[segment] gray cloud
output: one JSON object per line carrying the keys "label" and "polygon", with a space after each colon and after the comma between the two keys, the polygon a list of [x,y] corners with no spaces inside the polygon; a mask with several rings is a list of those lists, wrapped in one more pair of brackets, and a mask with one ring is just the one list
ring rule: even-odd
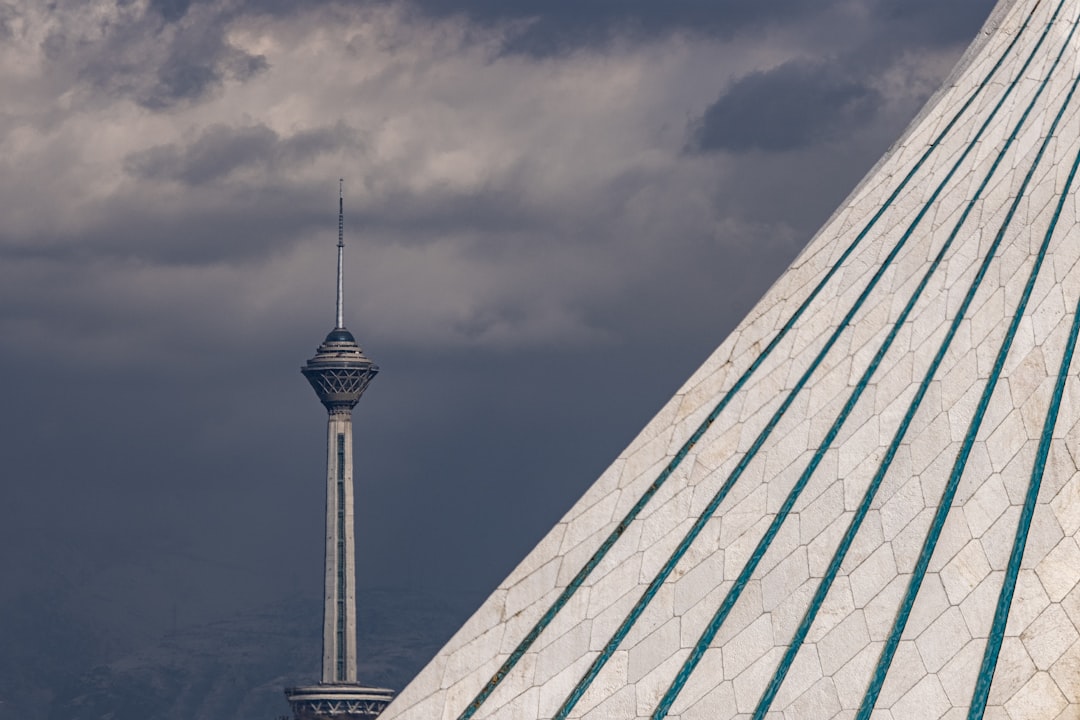
{"label": "gray cloud", "polygon": [[[968,40],[972,28],[985,18],[994,0],[957,0],[944,12],[934,0],[860,0],[854,4],[836,0],[782,0],[766,3],[743,0],[673,0],[661,4],[645,0],[514,0],[410,0],[410,7],[435,19],[461,18],[485,26],[502,26],[505,31],[503,51],[538,56],[556,55],[584,47],[595,47],[630,38],[640,41],[676,32],[707,35],[721,40],[772,29],[803,25],[812,33],[821,32],[812,26],[824,19],[838,35],[850,31],[854,16],[867,15],[874,32],[880,32],[879,41],[906,47],[947,45]],[[240,13],[285,17],[297,14],[302,6],[287,0],[246,0],[233,6]],[[151,5],[161,17],[172,23],[185,17],[192,8],[215,5],[219,0],[152,0]],[[333,6],[337,0],[311,0],[302,7]],[[368,6],[391,5],[385,0],[368,0]]]}
{"label": "gray cloud", "polygon": [[[203,43],[195,43],[196,47],[175,47],[157,69],[155,80],[133,96],[138,103],[152,110],[164,110],[179,102],[198,100],[214,89],[219,87],[225,79],[246,80],[267,68],[266,58],[241,52],[222,43],[213,44],[209,47],[197,47]],[[113,85],[115,75],[125,72],[104,64],[89,67],[82,77],[100,86]]]}
{"label": "gray cloud", "polygon": [[335,126],[307,129],[284,138],[264,124],[236,127],[217,124],[207,127],[191,142],[185,145],[177,143],[156,146],[129,154],[124,160],[125,170],[139,178],[176,181],[189,185],[197,185],[220,180],[241,169],[256,169],[268,173],[281,166],[294,169],[325,154],[356,146],[358,142],[356,132],[340,121]]}
{"label": "gray cloud", "polygon": [[[866,12],[875,40],[899,49],[946,46],[968,40],[973,28],[986,17],[995,0],[958,0],[943,11],[936,0],[863,0],[852,4],[836,0],[782,0],[775,2],[755,2],[751,0],[673,0],[661,3],[644,0],[613,2],[606,0],[520,0],[511,3],[500,0],[415,0],[415,6],[435,17],[463,16],[480,23],[516,22],[515,30],[507,34],[504,50],[539,56],[557,55],[577,48],[602,46],[620,38],[646,39],[673,33],[701,34],[720,39],[729,39],[763,31],[802,26],[810,33],[842,34],[852,31],[851,24],[861,22],[857,17]],[[253,7],[281,9],[278,0],[252,0]],[[823,20],[830,28],[813,28]]]}
{"label": "gray cloud", "polygon": [[435,17],[463,16],[481,24],[514,23],[513,30],[506,35],[504,51],[543,57],[560,54],[584,47],[601,47],[615,41],[644,41],[674,33],[690,33],[725,39],[770,28],[787,27],[808,19],[813,20],[845,5],[841,0],[782,0],[766,3],[749,0],[674,0],[662,3],[640,0],[613,2],[609,0],[520,0],[516,2],[501,2],[497,0],[415,0],[415,6]]}
{"label": "gray cloud", "polygon": [[937,45],[969,42],[974,29],[986,18],[995,3],[989,0],[956,0],[950,4],[947,12],[943,12],[937,0],[870,0],[866,3],[876,25],[880,28],[879,39],[910,50],[920,45]]}
{"label": "gray cloud", "polygon": [[842,137],[872,120],[883,104],[883,99],[878,91],[847,71],[844,64],[801,60],[793,60],[767,71],[755,72],[739,79],[714,103],[708,107],[692,135],[691,148],[698,151],[722,150],[740,152],[753,150],[784,151]]}
{"label": "gray cloud", "polygon": [[18,17],[18,13],[14,7],[6,4],[0,4],[0,38],[7,39],[12,38],[15,33],[14,24]]}
{"label": "gray cloud", "polygon": [[160,14],[165,21],[169,22],[173,22],[184,17],[192,3],[192,0],[151,0],[149,4],[151,8]]}
{"label": "gray cloud", "polygon": [[242,82],[267,69],[266,59],[257,54],[247,53],[231,44],[224,35],[229,23],[238,16],[237,9],[222,0],[201,3],[161,2],[151,4],[149,13],[141,11],[138,5],[123,3],[114,6],[110,12],[96,12],[81,2],[61,2],[53,6],[53,21],[40,45],[55,72],[70,72],[94,94],[106,96],[99,99],[129,98],[147,109],[162,112],[178,104],[199,101],[231,80]]}

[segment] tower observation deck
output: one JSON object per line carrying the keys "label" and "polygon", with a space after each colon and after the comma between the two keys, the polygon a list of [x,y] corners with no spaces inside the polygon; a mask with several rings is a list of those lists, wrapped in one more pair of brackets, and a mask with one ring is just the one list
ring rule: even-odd
{"label": "tower observation deck", "polygon": [[301,370],[328,412],[327,449],[325,551],[322,672],[319,685],[286,689],[286,694],[296,720],[368,720],[377,716],[393,697],[393,691],[359,685],[357,674],[357,628],[352,411],[370,382],[378,372],[378,366],[365,355],[353,336],[343,325],[343,195],[339,184],[339,210],[337,260],[337,293],[335,326]]}

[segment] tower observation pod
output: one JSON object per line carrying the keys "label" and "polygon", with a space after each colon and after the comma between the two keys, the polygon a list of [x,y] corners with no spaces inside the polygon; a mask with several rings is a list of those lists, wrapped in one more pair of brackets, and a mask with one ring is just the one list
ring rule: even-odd
{"label": "tower observation pod", "polygon": [[327,444],[325,555],[322,670],[320,683],[314,686],[290,688],[285,691],[296,720],[369,720],[376,717],[394,696],[391,690],[361,686],[357,677],[357,629],[352,411],[379,368],[367,357],[343,324],[343,193],[339,182],[339,220],[338,225],[336,321],[333,329],[301,370],[328,412]]}

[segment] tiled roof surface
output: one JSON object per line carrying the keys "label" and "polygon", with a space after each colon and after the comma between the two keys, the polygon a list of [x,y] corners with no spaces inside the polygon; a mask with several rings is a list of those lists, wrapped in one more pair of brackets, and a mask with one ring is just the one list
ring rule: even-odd
{"label": "tiled roof surface", "polygon": [[1002,0],[961,64],[908,130],[731,335],[383,714],[383,720],[698,718],[1038,719],[1080,718],[1080,361],[1074,358],[1080,324],[1080,177],[1080,0]]}

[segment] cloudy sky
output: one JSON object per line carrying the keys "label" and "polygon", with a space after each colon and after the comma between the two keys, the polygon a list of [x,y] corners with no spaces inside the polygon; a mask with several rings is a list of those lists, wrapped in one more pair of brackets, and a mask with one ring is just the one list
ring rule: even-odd
{"label": "cloudy sky", "polygon": [[59,593],[104,627],[149,637],[179,622],[202,622],[304,589],[319,591],[325,413],[297,370],[332,326],[337,179],[346,180],[346,323],[382,370],[357,409],[359,560],[364,586],[459,595],[477,605],[727,334],[900,132],[945,75],[988,14],[994,0],[422,0],[407,2],[239,0],[0,0],[0,561],[0,606],[13,607]]}

